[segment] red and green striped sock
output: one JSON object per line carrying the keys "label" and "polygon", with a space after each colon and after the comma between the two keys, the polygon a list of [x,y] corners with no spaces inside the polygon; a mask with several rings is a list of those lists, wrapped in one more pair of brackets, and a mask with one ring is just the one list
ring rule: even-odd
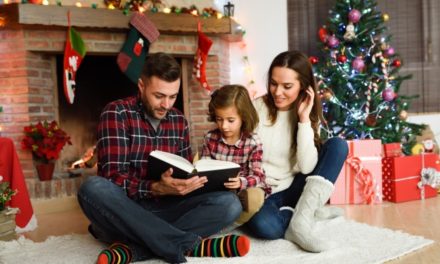
{"label": "red and green striped sock", "polygon": [[232,235],[228,235],[222,237],[203,239],[200,244],[195,247],[191,252],[189,252],[188,256],[199,257],[233,257],[242,256],[246,255],[249,251],[250,247],[250,240],[245,236]]}
{"label": "red and green striped sock", "polygon": [[127,245],[120,243],[113,243],[110,247],[101,251],[99,255],[96,263],[99,264],[123,264],[130,263],[132,257],[132,253],[130,249]]}

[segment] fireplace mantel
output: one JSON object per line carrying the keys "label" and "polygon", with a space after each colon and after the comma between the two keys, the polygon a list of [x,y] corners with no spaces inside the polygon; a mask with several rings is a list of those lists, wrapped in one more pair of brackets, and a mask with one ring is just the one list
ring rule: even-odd
{"label": "fireplace mantel", "polygon": [[[32,28],[47,29],[55,27],[67,27],[67,12],[70,11],[71,25],[75,27],[103,30],[111,29],[116,30],[125,30],[129,28],[129,21],[130,17],[123,14],[121,10],[97,9],[84,7],[47,5],[49,6],[15,3],[0,6],[0,19],[2,19],[4,28],[15,28],[19,27]],[[242,40],[242,31],[238,23],[231,18],[224,18],[218,19],[213,17],[207,18],[202,18],[187,14],[170,14],[146,12],[144,14],[152,21],[161,33],[181,35],[181,34],[192,35],[197,33],[197,23],[200,19],[202,23],[202,31],[209,35],[218,35],[226,39],[231,42]]]}

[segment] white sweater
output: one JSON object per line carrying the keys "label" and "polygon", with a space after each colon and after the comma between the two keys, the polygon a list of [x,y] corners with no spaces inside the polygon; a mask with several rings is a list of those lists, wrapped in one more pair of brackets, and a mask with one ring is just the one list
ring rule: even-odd
{"label": "white sweater", "polygon": [[314,143],[314,133],[310,122],[306,123],[298,123],[297,146],[297,153],[295,158],[290,159],[290,150],[292,135],[291,122],[289,119],[289,111],[278,111],[276,122],[272,126],[269,118],[267,108],[262,99],[263,98],[259,98],[254,101],[254,105],[258,113],[260,121],[256,131],[260,137],[263,144],[263,165],[266,175],[266,181],[272,188],[272,193],[280,192],[288,188],[292,182],[295,174],[299,172],[306,174],[310,173],[316,166],[318,159],[318,153]]}

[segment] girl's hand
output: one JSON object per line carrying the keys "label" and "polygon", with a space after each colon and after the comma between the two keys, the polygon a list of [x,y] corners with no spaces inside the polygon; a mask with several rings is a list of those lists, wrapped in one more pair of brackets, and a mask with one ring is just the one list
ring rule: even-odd
{"label": "girl's hand", "polygon": [[240,188],[241,182],[239,177],[237,176],[238,177],[229,178],[229,181],[224,183],[224,186],[229,189],[236,189]]}
{"label": "girl's hand", "polygon": [[313,88],[309,86],[305,91],[306,95],[307,96],[301,100],[298,110],[299,121],[302,123],[310,122],[310,115],[314,102],[314,96],[315,96]]}

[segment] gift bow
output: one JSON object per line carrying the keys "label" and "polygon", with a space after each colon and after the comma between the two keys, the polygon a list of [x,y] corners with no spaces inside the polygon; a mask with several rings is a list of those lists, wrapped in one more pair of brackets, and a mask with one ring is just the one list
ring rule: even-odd
{"label": "gift bow", "polygon": [[376,184],[375,180],[370,171],[362,166],[362,161],[357,157],[349,156],[346,161],[352,170],[356,173],[354,178],[360,185],[362,196],[365,203],[370,204],[374,203],[377,192]]}

